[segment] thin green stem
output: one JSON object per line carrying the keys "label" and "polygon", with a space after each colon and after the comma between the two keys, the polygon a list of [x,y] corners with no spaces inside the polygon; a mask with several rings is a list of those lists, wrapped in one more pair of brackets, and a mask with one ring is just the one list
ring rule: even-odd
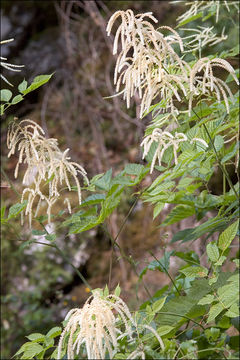
{"label": "thin green stem", "polygon": [[166,274],[167,274],[176,290],[180,296],[180,293],[177,287],[176,286],[175,282],[174,281],[166,268],[155,256],[150,250],[149,252],[157,262],[158,262],[160,266],[164,268]]}
{"label": "thin green stem", "polygon": [[[72,263],[65,254],[58,246],[54,241],[53,244],[47,244],[45,245],[50,245],[56,249],[67,263],[72,267],[82,281],[86,286],[88,288],[92,291],[92,289],[89,283],[88,282],[81,273]],[[49,233],[46,228],[42,222],[40,222],[40,224],[46,232],[48,235]]]}
{"label": "thin green stem", "polygon": [[[122,257],[123,258],[127,260],[133,268],[133,270],[137,277],[139,277],[139,275],[136,269],[136,265],[132,257],[126,255],[126,253],[124,251],[116,241],[116,237],[114,240],[108,230],[103,226],[102,227],[103,229],[110,239],[113,247],[115,244],[118,248]],[[152,296],[149,291],[144,282],[142,280],[144,288],[146,292],[150,299],[152,299]],[[110,288],[110,283],[109,286]]]}
{"label": "thin green stem", "polygon": [[[233,191],[236,197],[237,199],[238,197],[238,195],[227,172],[221,163],[220,158],[219,160],[218,154],[211,136],[204,122],[203,125],[203,126],[208,136],[213,149],[219,166],[222,172],[225,176],[228,182],[230,187]],[[197,117],[200,121],[202,120],[199,116],[195,111],[193,108],[192,110]]]}
{"label": "thin green stem", "polygon": [[127,221],[135,206],[143,191],[139,193],[134,202],[130,208],[124,220],[121,225],[117,234],[113,240],[112,238],[108,231],[108,236],[110,235],[111,241],[111,252],[109,268],[109,278],[108,285],[110,289],[111,285],[110,287],[111,283],[112,270],[113,256],[114,246],[116,243],[120,251],[121,251],[120,247],[116,242]]}
{"label": "thin green stem", "polygon": [[188,319],[190,321],[191,321],[202,328],[204,331],[205,329],[202,325],[191,318],[187,316],[175,313],[169,312],[163,312],[159,311],[156,313],[161,314],[170,315],[177,316]]}

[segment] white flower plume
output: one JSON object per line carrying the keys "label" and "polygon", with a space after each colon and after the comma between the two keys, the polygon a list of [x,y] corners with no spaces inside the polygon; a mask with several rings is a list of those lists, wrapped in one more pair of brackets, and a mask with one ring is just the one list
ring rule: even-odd
{"label": "white flower plume", "polygon": [[[34,188],[26,187],[23,191],[21,199],[22,203],[27,193],[28,201],[25,214],[29,216],[29,222],[31,227],[32,215],[32,210],[35,199],[39,200],[36,208],[35,217],[37,216],[39,208],[42,202],[46,202],[48,207],[47,212],[49,223],[51,216],[51,209],[53,205],[60,197],[60,191],[62,190],[65,183],[69,191],[73,190],[70,183],[71,176],[74,180],[77,188],[79,204],[81,204],[81,187],[77,176],[79,174],[88,182],[86,172],[83,167],[76,163],[70,161],[70,157],[67,156],[69,149],[67,149],[63,152],[59,149],[57,139],[51,138],[49,139],[45,138],[43,129],[33,121],[29,120],[24,120],[19,123],[15,120],[9,127],[7,139],[7,145],[9,149],[8,158],[18,150],[19,156],[14,175],[17,177],[20,163],[26,164],[27,166],[23,179],[23,184],[28,186],[33,182]],[[64,201],[67,205],[68,211],[71,212],[71,207],[69,199],[67,197]],[[46,189],[46,185],[48,185],[47,195],[43,188]]]}
{"label": "white flower plume", "polygon": [[[99,290],[94,290],[93,294],[85,303],[81,309],[77,308],[69,311],[65,319],[68,320],[67,324],[61,335],[58,346],[58,354],[57,358],[60,359],[65,342],[67,342],[67,359],[74,359],[75,354],[78,355],[81,348],[86,350],[88,359],[105,359],[107,355],[111,360],[118,351],[118,341],[126,336],[128,342],[132,345],[136,340],[139,335],[139,331],[137,323],[132,316],[125,302],[119,297],[112,294],[105,296],[101,295]],[[140,357],[145,360],[144,344],[140,341],[135,350],[129,355],[129,359],[135,359]],[[140,327],[142,331],[146,329],[152,332],[159,342],[161,348],[164,350],[164,344],[161,338],[155,329],[143,323]]]}
{"label": "white flower plume", "polygon": [[142,158],[144,159],[150,150],[152,144],[155,142],[157,143],[157,147],[154,154],[151,165],[150,174],[153,171],[155,164],[158,158],[159,167],[161,164],[162,158],[164,153],[168,147],[173,146],[174,158],[175,164],[179,163],[178,162],[177,157],[177,150],[179,146],[180,142],[187,141],[187,138],[185,134],[181,133],[175,133],[175,135],[173,135],[169,132],[167,131],[163,131],[157,128],[153,130],[152,134],[149,135],[145,137],[140,145],[144,147],[144,150]]}
{"label": "white flower plume", "polygon": [[[110,36],[114,22],[120,17],[122,21],[116,32],[113,48],[113,54],[117,54],[119,38],[121,41],[121,45],[122,49],[118,56],[115,68],[114,79],[116,86],[116,91],[120,91],[120,86],[124,85],[123,96],[127,103],[128,108],[130,105],[130,99],[137,91],[141,100],[140,117],[146,111],[148,111],[153,100],[159,95],[167,101],[167,107],[173,108],[173,104],[172,99],[174,95],[179,101],[178,87],[186,94],[184,82],[187,80],[186,64],[180,58],[174,50],[172,44],[178,44],[183,52],[183,45],[182,40],[178,33],[170,27],[166,26],[159,27],[157,32],[150,22],[144,19],[146,17],[155,22],[158,22],[152,15],[152,13],[139,14],[135,16],[132,10],[126,11],[117,11],[110,19],[107,26],[107,32]],[[169,31],[171,35],[165,36],[159,30]],[[175,71],[178,67],[179,71]]]}
{"label": "white flower plume", "polygon": [[[233,102],[233,95],[229,87],[224,81],[213,75],[213,67],[218,67],[227,71],[231,74],[236,83],[239,84],[239,82],[236,76],[233,68],[226,60],[219,58],[210,59],[206,57],[200,59],[195,63],[190,72],[189,80],[190,84],[189,112],[190,115],[192,104],[192,100],[194,95],[203,94],[208,94],[215,93],[219,103],[222,96],[223,97],[228,114],[229,112],[229,108],[228,95]],[[203,72],[202,77],[196,74]]]}
{"label": "white flower plume", "polygon": [[[220,7],[222,6],[226,8],[229,13],[230,11],[230,6],[233,6],[239,13],[239,5],[237,1],[221,0],[222,1],[216,0],[210,0],[206,1],[184,1],[184,2],[185,6],[190,6],[188,10],[183,14],[176,19],[179,23],[187,21],[190,18],[204,11],[208,11],[216,14],[216,23],[218,22],[219,18]],[[172,1],[172,3],[178,3],[183,2],[183,1]]]}
{"label": "white flower plume", "polygon": [[[74,353],[78,354],[82,344],[84,344],[87,352],[88,359],[104,359],[107,351],[110,358],[113,358],[114,352],[117,348],[118,344],[117,343],[119,337],[125,334],[132,340],[132,331],[131,327],[136,325],[127,306],[122,299],[114,295],[108,295],[105,298],[95,291],[94,295],[89,298],[81,309],[72,309],[65,318],[68,322],[60,338],[58,346],[58,358],[60,358],[63,344],[66,335],[69,335],[67,350],[67,355],[68,359],[74,359]],[[125,330],[121,330],[116,326],[120,320],[123,325]]]}
{"label": "white flower plume", "polygon": [[[150,110],[151,105],[156,97],[159,97],[163,103],[162,111],[176,113],[176,107],[173,101],[181,102],[184,98],[188,103],[189,116],[191,114],[192,104],[194,98],[204,95],[215,96],[219,102],[223,97],[227,111],[229,113],[229,106],[228,97],[233,98],[231,91],[224,81],[218,78],[213,75],[213,67],[219,67],[228,71],[238,84],[238,81],[233,68],[226,60],[218,58],[210,59],[206,57],[201,58],[190,66],[178,56],[173,47],[173,44],[178,44],[182,53],[190,50],[184,50],[183,43],[184,39],[189,42],[185,43],[192,51],[198,49],[201,53],[201,47],[207,44],[213,45],[226,38],[222,32],[221,38],[212,33],[212,28],[188,29],[196,33],[183,39],[182,39],[175,30],[167,26],[160,26],[156,31],[149,20],[156,22],[158,21],[149,13],[135,15],[131,9],[126,11],[117,11],[110,19],[107,26],[107,32],[109,36],[114,25],[119,17],[121,22],[116,31],[113,48],[113,54],[116,54],[118,50],[118,43],[121,42],[121,50],[117,58],[114,75],[114,82],[117,94],[112,96],[119,95],[123,93],[123,97],[126,101],[128,108],[130,105],[130,100],[137,92],[141,100],[140,117]],[[169,31],[170,35],[165,36],[159,31]],[[198,8],[198,4],[193,5],[195,12]],[[206,3],[204,0],[198,3]],[[200,72],[204,72],[203,76]]]}

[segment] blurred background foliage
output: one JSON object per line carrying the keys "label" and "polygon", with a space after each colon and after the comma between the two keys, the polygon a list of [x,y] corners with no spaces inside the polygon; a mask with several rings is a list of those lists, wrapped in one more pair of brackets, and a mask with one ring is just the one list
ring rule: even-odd
{"label": "blurred background foliage", "polygon": [[[113,74],[115,58],[112,54],[112,39],[105,34],[106,22],[113,12],[130,8],[136,13],[152,11],[161,25],[175,26],[177,16],[184,11],[184,3],[172,4],[168,1],[36,1],[10,1],[2,1],[1,18],[1,39],[15,38],[14,42],[2,46],[2,56],[7,57],[10,63],[26,65],[20,73],[7,73],[8,80],[15,85],[19,84],[24,78],[30,82],[36,75],[54,73],[51,81],[40,89],[28,95],[23,102],[12,109],[2,118],[1,140],[3,145],[1,157],[2,168],[20,193],[22,188],[21,181],[13,178],[17,157],[7,159],[6,138],[7,127],[12,117],[29,118],[40,124],[48,136],[58,138],[61,149],[69,147],[71,158],[84,166],[88,173],[89,178],[112,167],[115,175],[127,162],[141,163],[140,143],[148,117],[139,121],[139,97],[135,97],[134,106],[127,110],[124,101],[119,97],[102,99],[115,93],[113,85]],[[82,305],[88,296],[88,290],[73,273],[71,267],[51,248],[36,244],[22,247],[21,242],[38,237],[38,242],[44,239],[40,227],[30,231],[26,223],[22,229],[19,221],[15,221],[2,227],[1,253],[2,257],[2,286],[1,290],[2,302],[2,314],[1,318],[2,334],[1,342],[3,359],[10,358],[23,342],[25,335],[36,331],[45,333],[48,329],[61,322],[69,308]],[[57,242],[76,266],[88,280],[92,287],[103,287],[108,281],[109,260],[111,255],[110,243],[100,228],[85,233],[69,236],[62,230],[58,235]],[[166,248],[171,250],[172,245],[167,246],[168,239],[176,230],[175,224],[168,228],[157,228],[162,218],[152,220],[152,208],[139,201],[119,239],[121,246],[138,261],[139,273],[147,260],[152,259],[148,251],[153,251],[156,256],[161,256]],[[122,289],[122,295],[131,308],[136,305],[135,287],[138,279],[128,265],[115,257],[113,265],[113,288],[120,282]],[[112,234],[116,234],[134,199],[126,194],[118,209],[110,218],[108,224]],[[149,272],[145,277],[150,290],[154,291],[170,281],[165,274]],[[7,208],[16,202],[16,196],[9,186],[7,180],[2,178],[2,202]],[[237,29],[226,20],[226,26],[232,28],[229,38],[225,43],[224,49],[230,48],[238,36]],[[213,191],[221,191],[221,176],[216,176],[215,183],[211,184]],[[200,256],[203,252],[202,243],[197,241],[193,246]],[[146,296],[140,284],[138,291],[139,301],[143,302]],[[183,227],[191,227],[192,218],[183,221]],[[191,27],[201,25],[201,21],[191,22]],[[217,28],[221,34],[223,23],[218,22]],[[177,264],[171,263],[171,273],[175,271]],[[208,18],[209,27],[213,25],[214,19]],[[151,182],[151,178],[145,178],[145,185]],[[215,49],[220,50],[223,45],[219,43]],[[72,200],[78,202],[73,192]],[[185,246],[178,244],[178,249]],[[61,223],[61,215],[57,219]]]}

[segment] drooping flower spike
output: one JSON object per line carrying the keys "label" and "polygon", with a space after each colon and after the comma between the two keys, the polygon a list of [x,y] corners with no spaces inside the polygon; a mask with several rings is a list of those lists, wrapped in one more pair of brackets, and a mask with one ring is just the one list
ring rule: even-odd
{"label": "drooping flower spike", "polygon": [[[19,150],[19,157],[14,174],[17,178],[20,164],[26,164],[27,166],[23,179],[23,184],[28,186],[22,192],[21,202],[23,202],[27,193],[28,203],[24,214],[29,216],[29,222],[31,226],[34,201],[38,199],[38,203],[36,209],[35,216],[37,216],[41,203],[45,202],[47,205],[48,222],[50,222],[51,216],[51,209],[54,204],[60,197],[60,191],[65,183],[70,192],[72,189],[70,181],[71,176],[74,180],[77,188],[79,205],[81,202],[81,187],[78,178],[79,173],[85,180],[88,183],[86,172],[83,167],[75,162],[71,162],[67,154],[70,149],[66,149],[63,153],[59,148],[57,139],[52,138],[48,139],[45,137],[44,130],[37,124],[30,120],[24,120],[18,123],[16,119],[9,127],[7,139],[7,145],[9,149],[8,158]],[[66,203],[68,210],[71,214],[71,205],[69,199],[65,197],[64,203]],[[47,193],[42,190],[45,189],[48,184],[48,189]],[[33,188],[29,186],[33,183]]]}

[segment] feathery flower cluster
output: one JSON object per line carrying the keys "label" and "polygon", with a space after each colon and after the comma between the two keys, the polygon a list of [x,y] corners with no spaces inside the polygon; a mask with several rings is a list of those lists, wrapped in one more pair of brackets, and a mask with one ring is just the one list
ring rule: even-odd
{"label": "feathery flower cluster", "polygon": [[[73,177],[75,181],[78,193],[79,204],[81,204],[81,187],[77,175],[80,173],[88,183],[86,172],[79,164],[69,161],[71,157],[67,157],[68,149],[63,152],[59,149],[57,139],[52,138],[48,139],[44,136],[44,130],[37,124],[30,120],[24,120],[19,123],[15,120],[9,127],[7,139],[7,145],[9,149],[8,157],[12,156],[18,149],[19,153],[19,158],[15,170],[14,176],[17,177],[20,163],[28,165],[23,179],[23,184],[29,186],[31,182],[35,183],[33,188],[28,187],[23,190],[21,201],[22,203],[27,193],[28,195],[28,201],[25,214],[29,216],[29,222],[31,227],[32,217],[32,211],[34,200],[39,199],[34,217],[37,216],[41,202],[44,201],[48,204],[47,214],[49,223],[51,216],[51,208],[60,196],[60,187],[65,183],[69,191],[71,191],[69,176]],[[41,187],[48,184],[48,195],[43,194]],[[69,199],[65,198],[64,203],[67,203],[68,211],[71,212],[71,207]]]}
{"label": "feathery flower cluster", "polygon": [[[73,359],[75,354],[79,354],[82,344],[86,350],[88,359],[104,359],[107,354],[111,360],[118,350],[118,341],[125,336],[133,343],[137,339],[133,337],[138,325],[134,320],[125,302],[119,297],[112,294],[105,296],[101,295],[99,291],[95,290],[92,296],[88,298],[84,305],[81,309],[77,308],[70,310],[66,316],[65,320],[68,320],[67,324],[61,335],[58,346],[58,357],[60,360],[65,341],[67,338],[67,359]],[[144,347],[141,343],[129,356],[130,359],[140,358],[145,359]],[[150,326],[143,324],[142,330],[146,329],[152,332],[159,342],[161,348],[164,349],[164,344],[157,331]]]}
{"label": "feathery flower cluster", "polygon": [[[227,112],[229,114],[229,107],[228,96],[230,96],[231,100],[234,101],[232,93],[229,87],[224,81],[213,75],[213,67],[218,67],[224,69],[230,73],[237,84],[240,84],[236,76],[233,68],[226,60],[219,58],[215,58],[211,60],[205,57],[198,60],[193,66],[190,72],[189,79],[190,86],[189,109],[189,116],[191,112],[193,96],[197,94],[210,94],[214,92],[216,95],[218,102],[220,102],[222,96],[224,100]],[[199,76],[197,74],[203,71],[203,75]]]}
{"label": "feathery flower cluster", "polygon": [[[230,6],[235,6],[233,7],[239,11],[239,9],[238,2],[236,1],[222,0],[224,1],[214,0],[210,0],[206,1],[187,1],[189,2],[184,1],[185,6],[190,6],[190,7],[185,13],[178,17],[177,22],[181,23],[196,15],[201,12],[208,10],[212,12],[213,12],[215,7],[216,19],[216,23],[218,22],[219,16],[220,6],[224,6],[227,10],[229,13],[230,11]],[[182,1],[177,0],[179,1],[174,1],[171,3],[178,3]]]}
{"label": "feathery flower cluster", "polygon": [[[16,65],[6,62],[7,58],[0,56],[0,66],[8,70],[18,72],[22,70],[18,69],[20,67],[24,67],[24,65]],[[2,45],[10,42],[14,40],[13,37],[12,39],[4,40],[0,41],[0,45]],[[8,85],[13,86],[1,73],[0,76]]]}
{"label": "feathery flower cluster", "polygon": [[[149,110],[154,99],[158,96],[164,101],[165,112],[169,109],[172,113],[177,111],[173,101],[174,96],[181,103],[181,92],[189,104],[189,114],[191,113],[193,97],[197,97],[203,94],[215,94],[218,101],[223,97],[226,107],[228,113],[229,111],[229,106],[227,98],[227,94],[232,97],[230,89],[222,80],[214,76],[212,68],[217,66],[226,70],[233,76],[234,80],[238,83],[233,67],[225,60],[216,58],[211,60],[207,58],[201,58],[191,67],[177,55],[172,46],[177,43],[180,47],[180,51],[184,52],[183,41],[177,32],[171,28],[166,26],[162,26],[155,30],[152,24],[144,19],[146,16],[156,23],[157,21],[151,13],[139,14],[135,17],[131,9],[126,11],[117,11],[110,19],[107,26],[107,32],[109,36],[116,20],[120,17],[122,21],[116,32],[113,49],[113,55],[117,52],[119,38],[121,42],[122,49],[118,56],[115,67],[114,82],[116,85],[116,91],[120,91],[120,86],[124,84],[124,89],[118,95],[123,93],[129,108],[130,104],[130,99],[137,91],[141,100],[140,117]],[[220,40],[212,34],[211,29],[206,29],[209,38],[204,40],[204,44],[211,43],[215,43]],[[170,31],[171,35],[167,36],[163,36],[159,29],[165,29]],[[203,35],[198,35],[198,38],[192,39],[200,41]],[[188,44],[192,46],[196,46],[191,40]],[[196,74],[203,70],[205,75]]]}
{"label": "feathery flower cluster", "polygon": [[[168,30],[172,35],[164,36],[160,31],[156,31],[151,23],[144,18],[148,18],[157,23],[157,19],[153,17],[151,12],[143,14],[139,14],[135,16],[131,9],[126,11],[118,11],[112,15],[107,26],[107,34],[110,35],[114,23],[119,16],[122,21],[116,32],[113,48],[113,54],[117,53],[119,37],[121,40],[122,49],[118,57],[115,68],[114,81],[116,85],[116,91],[119,91],[121,84],[125,85],[123,92],[128,108],[130,105],[130,98],[132,98],[137,90],[141,101],[140,117],[142,117],[144,112],[149,110],[152,102],[159,94],[167,101],[167,105],[173,109],[173,105],[172,98],[174,94],[179,101],[180,99],[177,89],[178,87],[186,94],[184,84],[187,78],[184,63],[175,52],[172,45],[177,43],[183,52],[183,44],[181,39],[177,32],[170,27],[164,25],[158,29]],[[172,64],[177,64],[179,69],[181,70],[181,74],[177,74],[176,69]]]}
{"label": "feathery flower cluster", "polygon": [[198,26],[198,28],[197,29],[187,28],[181,28],[181,30],[188,31],[194,33],[181,39],[184,41],[184,47],[185,45],[188,49],[189,50],[184,50],[184,53],[192,52],[197,50],[198,52],[199,50],[199,55],[201,58],[201,49],[205,46],[207,45],[212,46],[218,43],[227,39],[227,35],[224,35],[224,27],[221,36],[218,36],[211,30],[215,27],[206,27]]}
{"label": "feathery flower cluster", "polygon": [[[85,344],[88,359],[104,359],[107,351],[110,358],[113,358],[114,352],[118,346],[117,342],[119,338],[126,335],[132,340],[132,331],[131,326],[136,326],[135,323],[127,306],[122,299],[115,295],[109,295],[104,298],[97,291],[85,303],[82,309],[72,309],[65,318],[68,322],[60,338],[58,346],[58,358],[60,358],[64,339],[67,334],[69,335],[68,341],[67,352],[68,359],[74,359],[74,352],[79,353],[82,344]],[[116,326],[120,319],[124,325],[124,331],[122,331]]]}
{"label": "feathery flower cluster", "polygon": [[180,142],[187,141],[187,138],[185,134],[181,133],[177,133],[173,136],[170,132],[166,131],[162,131],[162,130],[157,128],[153,130],[152,134],[149,135],[145,137],[140,145],[144,147],[143,158],[142,156],[143,160],[150,150],[152,144],[155,142],[158,144],[153,157],[151,165],[150,174],[153,170],[157,159],[158,159],[159,166],[161,166],[161,161],[164,153],[168,147],[173,146],[174,158],[175,164],[179,163],[178,162],[177,157],[177,150],[179,146]]}

